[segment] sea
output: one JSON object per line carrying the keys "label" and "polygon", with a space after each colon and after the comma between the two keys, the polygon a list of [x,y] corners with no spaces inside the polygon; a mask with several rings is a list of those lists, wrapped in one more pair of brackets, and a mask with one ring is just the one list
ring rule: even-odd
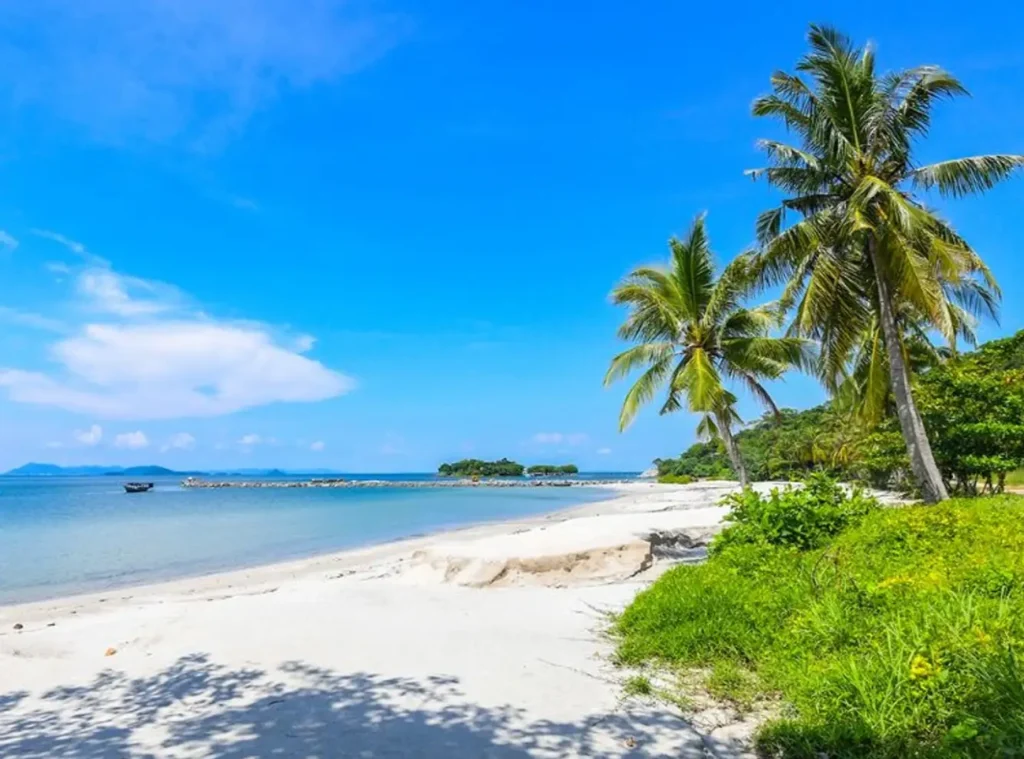
{"label": "sea", "polygon": [[[114,476],[85,477],[0,477],[0,605],[33,601],[244,568],[317,555],[487,522],[534,516],[610,497],[609,492],[598,487],[474,488],[256,488],[190,489],[181,487],[181,478],[143,478],[156,484],[152,492],[125,494],[122,478]],[[344,475],[345,479],[428,480],[435,476],[418,474]],[[632,479],[636,473],[581,474],[578,479]]]}

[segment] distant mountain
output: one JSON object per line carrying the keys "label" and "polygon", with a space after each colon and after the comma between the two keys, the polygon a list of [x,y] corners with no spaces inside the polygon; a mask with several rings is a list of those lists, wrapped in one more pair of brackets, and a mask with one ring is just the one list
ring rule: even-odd
{"label": "distant mountain", "polygon": [[200,473],[181,472],[154,465],[129,467],[113,466],[80,466],[64,467],[52,464],[40,463],[29,463],[5,473],[5,476],[174,476]]}
{"label": "distant mountain", "polygon": [[45,463],[29,463],[3,474],[3,476],[122,476],[145,477],[170,476],[196,476],[211,475],[226,476],[230,475],[260,477],[278,477],[302,475],[327,475],[340,473],[327,469],[309,469],[288,471],[279,469],[263,469],[249,468],[209,471],[178,471],[155,465],[127,467],[117,466],[74,466],[66,467]]}

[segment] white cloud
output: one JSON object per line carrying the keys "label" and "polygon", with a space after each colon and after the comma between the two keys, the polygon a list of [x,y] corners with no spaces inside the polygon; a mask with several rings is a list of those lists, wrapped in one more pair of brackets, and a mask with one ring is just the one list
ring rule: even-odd
{"label": "white cloud", "polygon": [[248,446],[257,445],[265,441],[263,439],[260,435],[253,433],[249,433],[241,437],[238,442],[241,445]]}
{"label": "white cloud", "polygon": [[49,261],[51,262],[46,262],[45,267],[49,272],[56,274],[69,274],[71,270],[67,263],[59,261]]}
{"label": "white cloud", "polygon": [[[79,276],[77,285],[79,293],[84,297],[88,305],[100,312],[126,318],[152,315],[171,310],[175,306],[176,292],[169,286],[119,274],[108,268],[94,268],[85,271]],[[128,291],[144,291],[148,297],[142,298],[131,295]]]}
{"label": "white cloud", "polygon": [[74,436],[77,442],[83,445],[90,446],[95,446],[102,440],[103,434],[102,427],[94,423],[88,430],[82,431],[75,431]]}
{"label": "white cloud", "polygon": [[316,441],[311,443],[309,447],[311,451],[318,452],[322,452],[325,448],[325,443],[322,441]]}
{"label": "white cloud", "polygon": [[337,0],[312,0],[301,4],[301,13],[291,3],[268,0],[233,2],[202,0],[149,1],[109,0],[67,4],[66,0],[35,0],[30,3],[4,3],[0,12],[0,26],[18,29],[18,35],[8,35],[0,49],[0,92],[8,100],[43,110],[82,127],[90,137],[113,144],[179,141],[200,149],[211,149],[244,127],[250,117],[289,92],[329,84],[365,66],[389,50],[402,37],[407,24],[401,16],[385,14],[369,4]]}
{"label": "white cloud", "polygon": [[274,343],[269,333],[254,327],[202,321],[170,321],[157,323],[131,325],[89,324],[79,334],[56,343],[51,349],[52,356],[63,368],[62,377],[15,369],[0,369],[0,387],[6,387],[13,401],[58,407],[110,419],[164,419],[214,416],[278,402],[313,402],[335,397],[354,388],[352,379]]}
{"label": "white cloud", "polygon": [[147,436],[140,430],[116,435],[114,441],[115,447],[129,449],[141,449],[147,447],[149,443]]}
{"label": "white cloud", "polygon": [[19,241],[7,232],[3,230],[0,230],[0,251],[12,252],[19,246]]}
{"label": "white cloud", "polygon": [[354,388],[354,380],[301,354],[316,342],[311,335],[277,337],[277,331],[257,322],[220,321],[198,310],[183,293],[171,285],[120,274],[105,261],[89,254],[83,245],[53,232],[38,232],[44,236],[57,239],[88,258],[77,276],[78,312],[104,314],[104,321],[72,328],[49,318],[0,306],[0,319],[68,335],[49,346],[49,357],[57,367],[49,372],[0,365],[0,385],[14,402],[51,406],[104,419],[167,419],[216,416],[279,402],[316,402],[342,395]]}
{"label": "white cloud", "polygon": [[602,447],[604,448],[600,448],[595,452],[599,455],[610,455],[613,450],[607,447]]}
{"label": "white cloud", "polygon": [[84,244],[53,231],[40,229],[32,229],[31,232],[36,236],[56,242],[64,246],[77,255],[88,258],[90,256]]}
{"label": "white cloud", "polygon": [[540,445],[555,445],[563,443],[567,445],[574,446],[587,442],[588,436],[583,433],[574,433],[542,432],[533,435],[533,442]]}
{"label": "white cloud", "polygon": [[49,449],[60,449],[64,447],[64,443],[59,441],[46,442],[45,447]]}
{"label": "white cloud", "polygon": [[196,438],[187,432],[173,434],[164,446],[162,446],[161,451],[164,452],[171,450],[190,450],[195,446]]}
{"label": "white cloud", "polygon": [[294,341],[294,350],[299,353],[305,353],[310,351],[314,346],[316,342],[316,338],[311,335],[304,334],[297,337]]}

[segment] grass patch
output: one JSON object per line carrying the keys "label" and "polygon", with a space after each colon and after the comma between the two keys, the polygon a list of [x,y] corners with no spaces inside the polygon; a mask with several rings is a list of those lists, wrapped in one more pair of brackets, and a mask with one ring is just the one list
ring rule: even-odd
{"label": "grass patch", "polygon": [[684,485],[693,483],[695,480],[692,476],[686,475],[680,475],[666,474],[658,477],[657,482],[663,484],[671,484]]}
{"label": "grass patch", "polygon": [[1024,486],[1024,469],[1018,469],[1006,474],[1005,485],[1008,487],[1019,487]]}
{"label": "grass patch", "polygon": [[623,690],[626,696],[651,696],[654,692],[654,688],[649,678],[643,675],[635,675],[628,678],[623,685]]}
{"label": "grass patch", "polygon": [[[815,546],[805,550],[784,541],[773,543],[747,530],[743,540],[725,537],[706,564],[674,568],[641,594],[616,622],[619,659],[625,663],[658,662],[681,668],[711,668],[706,687],[715,696],[744,705],[771,694],[782,695],[785,717],[768,722],[758,734],[759,748],[769,755],[788,757],[907,757],[930,758],[1024,756],[1024,497],[999,497],[953,500],[941,505],[885,509],[856,507],[839,533],[823,539],[817,515],[809,519],[815,530],[795,529],[798,542]],[[788,524],[772,511],[766,527]]]}

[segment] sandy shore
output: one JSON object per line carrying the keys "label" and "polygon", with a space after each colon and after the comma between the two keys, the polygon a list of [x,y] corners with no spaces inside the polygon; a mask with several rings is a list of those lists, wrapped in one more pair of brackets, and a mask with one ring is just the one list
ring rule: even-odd
{"label": "sandy shore", "polygon": [[716,505],[729,484],[666,486],[639,483],[623,486],[616,498],[540,518],[482,526],[300,561],[113,592],[0,608],[0,757],[72,757],[82,759],[125,757],[421,757],[732,756],[743,747],[731,741],[736,726],[699,731],[661,706],[621,699],[622,673],[608,663],[612,645],[603,635],[608,619],[669,564],[697,557],[726,510]]}

